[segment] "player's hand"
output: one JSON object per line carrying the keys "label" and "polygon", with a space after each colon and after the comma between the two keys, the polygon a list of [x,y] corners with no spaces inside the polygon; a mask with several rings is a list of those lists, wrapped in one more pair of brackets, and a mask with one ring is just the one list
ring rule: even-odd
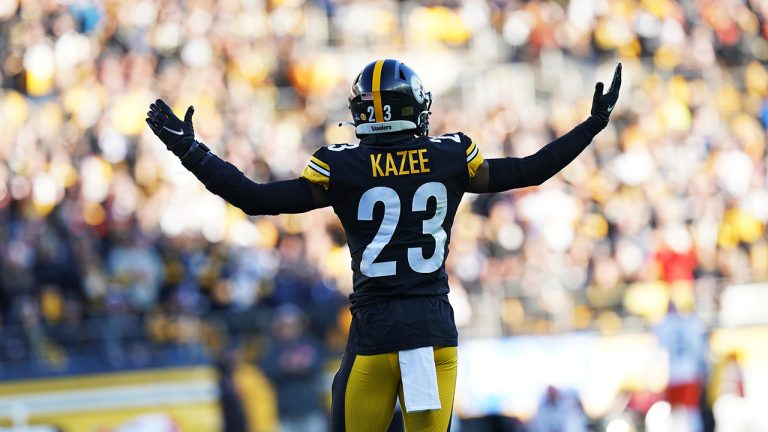
{"label": "player's hand", "polygon": [[168,105],[162,99],[157,99],[155,103],[151,104],[145,120],[153,132],[166,146],[171,151],[180,158],[186,154],[194,140],[194,131],[192,121],[192,116],[195,110],[191,105],[187,110],[183,121],[176,116]]}
{"label": "player's hand", "polygon": [[598,82],[595,87],[591,111],[591,115],[596,118],[605,126],[608,125],[609,117],[618,99],[621,79],[622,66],[620,62],[616,67],[610,87],[607,93],[603,94],[604,83]]}

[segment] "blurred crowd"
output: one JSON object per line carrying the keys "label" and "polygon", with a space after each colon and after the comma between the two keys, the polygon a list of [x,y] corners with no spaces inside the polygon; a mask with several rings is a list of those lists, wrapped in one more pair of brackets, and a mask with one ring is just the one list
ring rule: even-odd
{"label": "blurred crowd", "polygon": [[353,130],[337,126],[349,117],[345,100],[353,77],[366,63],[380,57],[398,57],[414,68],[435,96],[431,134],[465,131],[487,157],[526,156],[587,118],[594,82],[608,79],[617,60],[624,64],[624,86],[610,125],[576,161],[542,186],[498,195],[467,196],[456,219],[448,261],[456,319],[465,335],[504,335],[590,328],[621,330],[628,315],[649,326],[664,316],[669,299],[685,310],[716,307],[718,289],[725,283],[768,280],[766,132],[768,121],[768,3],[762,0],[386,1],[300,0],[0,1],[0,364],[67,371],[99,352],[114,366],[151,363],[156,352],[189,362],[237,345],[253,358],[265,358],[281,346],[270,316],[280,306],[298,307],[307,320],[306,344],[315,356],[342,350],[349,321],[345,300],[352,286],[344,232],[329,208],[304,215],[250,218],[206,191],[144,126],[147,105],[161,96],[178,112],[194,104],[197,137],[258,182],[296,177],[317,146],[355,140]]}

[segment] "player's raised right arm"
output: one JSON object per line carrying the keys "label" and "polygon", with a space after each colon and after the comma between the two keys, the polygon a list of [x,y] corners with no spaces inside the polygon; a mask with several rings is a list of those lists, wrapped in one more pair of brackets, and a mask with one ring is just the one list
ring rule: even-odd
{"label": "player's raised right arm", "polygon": [[193,107],[189,106],[183,121],[176,116],[165,102],[159,99],[150,106],[146,121],[153,132],[181,161],[183,166],[193,173],[209,190],[250,215],[274,215],[284,213],[301,213],[329,205],[325,190],[303,178],[265,183],[257,183],[250,180],[235,166],[213,154],[208,147],[194,139],[194,131],[192,123]]}

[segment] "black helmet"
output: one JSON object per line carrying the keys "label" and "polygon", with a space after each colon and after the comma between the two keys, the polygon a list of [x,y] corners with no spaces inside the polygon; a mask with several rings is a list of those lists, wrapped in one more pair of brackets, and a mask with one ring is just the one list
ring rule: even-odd
{"label": "black helmet", "polygon": [[413,70],[398,60],[387,59],[373,62],[364,67],[355,80],[348,99],[356,130],[357,136],[410,130],[419,135],[428,135],[429,111],[432,101],[431,93],[424,91],[421,79]]}

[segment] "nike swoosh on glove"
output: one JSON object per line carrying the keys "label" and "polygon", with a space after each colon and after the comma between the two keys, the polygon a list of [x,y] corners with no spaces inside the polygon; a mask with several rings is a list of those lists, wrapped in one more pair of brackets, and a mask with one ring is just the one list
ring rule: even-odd
{"label": "nike swoosh on glove", "polygon": [[598,82],[595,87],[591,111],[591,115],[597,119],[603,127],[607,126],[611,112],[612,112],[618,99],[621,81],[622,66],[620,62],[616,67],[610,87],[607,93],[603,94],[604,83]]}
{"label": "nike swoosh on glove", "polygon": [[166,146],[173,153],[180,158],[186,154],[194,141],[194,130],[192,122],[192,117],[195,110],[191,105],[187,110],[183,121],[176,116],[168,105],[162,99],[157,99],[155,103],[151,104],[145,120],[153,132]]}

